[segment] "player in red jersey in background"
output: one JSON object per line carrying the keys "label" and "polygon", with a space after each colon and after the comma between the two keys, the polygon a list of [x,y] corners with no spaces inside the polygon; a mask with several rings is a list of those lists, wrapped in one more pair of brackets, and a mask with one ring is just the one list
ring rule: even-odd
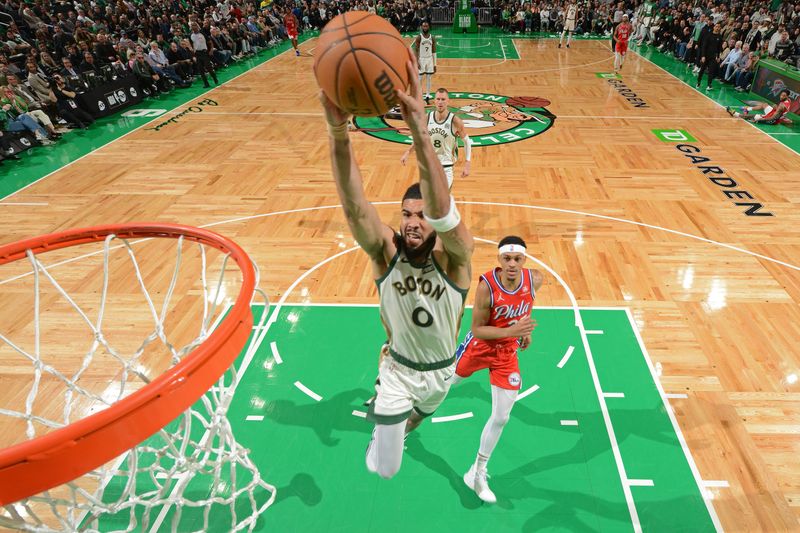
{"label": "player in red jersey in background", "polygon": [[297,56],[300,56],[300,52],[298,48],[298,33],[299,23],[292,10],[287,8],[286,13],[284,16],[284,24],[288,37],[291,41],[293,47]]}
{"label": "player in red jersey in background", "polygon": [[518,349],[525,349],[530,345],[532,332],[536,324],[530,316],[536,292],[543,283],[541,271],[524,268],[526,245],[520,237],[508,236],[499,241],[499,266],[481,276],[477,290],[473,311],[471,330],[457,350],[456,374],[453,379],[453,385],[479,370],[489,368],[492,398],[492,413],[481,434],[480,445],[476,460],[464,477],[465,483],[486,503],[496,503],[496,498],[487,483],[487,463],[507,422],[521,386],[521,380],[517,355]]}
{"label": "player in red jersey in background", "polygon": [[627,15],[623,15],[621,23],[617,27],[615,31],[615,50],[614,69],[617,73],[622,67],[628,47],[628,42],[632,32],[632,28]]}
{"label": "player in red jersey in background", "polygon": [[790,94],[788,90],[782,90],[779,95],[779,104],[774,104],[761,102],[753,106],[731,107],[726,108],[729,114],[737,118],[742,118],[749,121],[767,124],[792,123],[786,116],[792,110],[792,102],[790,98]]}

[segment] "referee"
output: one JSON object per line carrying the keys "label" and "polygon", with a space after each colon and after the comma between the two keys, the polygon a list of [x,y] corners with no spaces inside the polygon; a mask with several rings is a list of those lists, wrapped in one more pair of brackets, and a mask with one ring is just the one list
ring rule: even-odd
{"label": "referee", "polygon": [[219,84],[215,69],[212,63],[206,38],[201,31],[198,23],[193,22],[191,26],[192,32],[190,36],[195,53],[197,62],[196,66],[201,76],[206,88],[210,87],[205,73],[209,73],[215,84]]}

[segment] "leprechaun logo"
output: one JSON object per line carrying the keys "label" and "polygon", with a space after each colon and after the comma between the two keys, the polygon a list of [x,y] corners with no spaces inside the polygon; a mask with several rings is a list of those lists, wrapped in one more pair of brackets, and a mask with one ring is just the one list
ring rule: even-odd
{"label": "leprechaun logo", "polygon": [[[546,108],[551,102],[544,98],[524,96],[512,97],[478,93],[451,92],[449,109],[463,120],[473,146],[489,146],[503,144],[525,140],[543,133],[553,126],[556,117]],[[377,117],[354,117],[353,122],[355,129],[373,137],[392,142],[407,144],[412,142],[410,132],[403,121],[399,111],[396,107],[385,115]],[[435,106],[426,106],[427,111],[435,110]]]}

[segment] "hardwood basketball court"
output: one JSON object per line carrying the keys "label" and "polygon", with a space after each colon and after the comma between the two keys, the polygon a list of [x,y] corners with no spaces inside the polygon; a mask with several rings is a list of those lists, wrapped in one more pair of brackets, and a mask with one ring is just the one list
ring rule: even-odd
{"label": "hardwood basketball court", "polygon": [[[800,440],[800,355],[800,156],[757,128],[729,117],[718,104],[632,51],[619,78],[610,74],[613,59],[606,40],[579,40],[560,50],[553,39],[513,39],[493,33],[467,38],[443,34],[435,85],[450,89],[453,106],[473,121],[470,136],[478,141],[469,178],[457,166],[453,194],[478,243],[472,269],[479,273],[494,265],[495,242],[508,233],[522,236],[547,281],[537,297],[540,316],[533,349],[523,354],[523,386],[539,385],[515,410],[490,466],[499,505],[487,510],[458,480],[468,466],[489,407],[485,375],[473,377],[442,406],[442,416],[473,410],[475,416],[423,426],[410,442],[399,477],[386,483],[365,475],[362,453],[371,428],[354,413],[369,393],[382,332],[373,305],[378,299],[365,254],[354,248],[330,175],[327,138],[311,69],[312,58],[283,53],[1,201],[2,243],[74,227],[137,221],[167,222],[209,227],[244,246],[261,270],[261,285],[273,303],[284,303],[251,368],[252,379],[234,403],[230,416],[242,444],[253,450],[265,479],[279,487],[278,500],[259,522],[261,530],[379,530],[374,518],[402,506],[405,516],[419,515],[418,528],[453,525],[470,532],[503,523],[509,530],[675,530],[788,531],[800,528]],[[351,134],[367,190],[385,222],[398,226],[400,195],[417,178],[414,160],[405,168],[398,162],[406,146],[394,120],[355,123],[366,131]],[[23,403],[30,376],[18,370],[19,358],[3,349],[1,406]],[[93,290],[79,260],[52,269],[88,300]],[[684,477],[663,478],[667,458],[658,470],[660,450],[671,450]],[[548,397],[555,388],[579,391],[572,370],[590,387],[568,397]],[[2,313],[0,331],[24,329],[12,312]],[[586,465],[588,485],[576,483],[567,465]],[[281,347],[286,366],[271,366],[270,341]],[[519,116],[509,114],[508,102],[536,102]],[[574,339],[572,358],[560,367],[566,338]],[[296,378],[323,397],[320,403],[293,384]],[[603,468],[610,472],[606,487],[591,484]],[[19,304],[17,291],[4,296],[4,310]],[[302,370],[325,394],[288,370]],[[662,430],[647,429],[646,419],[662,420]],[[266,415],[259,423],[245,420],[260,411]],[[300,47],[313,55],[315,38]],[[583,316],[583,339],[573,317]],[[689,505],[697,514],[675,512]]]}

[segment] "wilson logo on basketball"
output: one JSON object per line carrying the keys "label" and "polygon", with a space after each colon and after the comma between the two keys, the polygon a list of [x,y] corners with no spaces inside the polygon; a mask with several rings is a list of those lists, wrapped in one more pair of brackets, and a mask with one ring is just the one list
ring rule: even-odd
{"label": "wilson logo on basketball", "polygon": [[[450,110],[463,120],[474,146],[491,146],[525,140],[543,133],[553,126],[556,116],[545,107],[551,103],[545,98],[521,96],[513,97],[479,93],[449,92]],[[412,142],[410,133],[402,119],[399,111],[396,107],[381,117],[354,117],[353,122],[356,129],[376,138],[392,142],[407,144]],[[428,106],[427,111],[433,110],[434,106]],[[394,91],[390,94],[394,97]]]}
{"label": "wilson logo on basketball", "polygon": [[374,85],[388,107],[395,105],[396,99],[395,86],[388,74],[384,70],[381,75],[375,80]]}

